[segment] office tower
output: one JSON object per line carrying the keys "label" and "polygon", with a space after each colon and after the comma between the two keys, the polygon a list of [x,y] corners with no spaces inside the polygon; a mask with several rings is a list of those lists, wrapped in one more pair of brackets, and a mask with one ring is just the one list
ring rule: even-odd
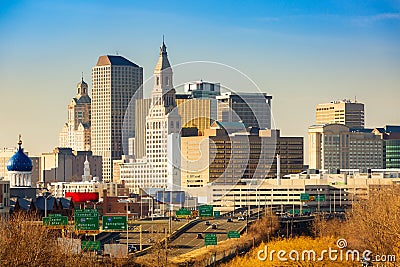
{"label": "office tower", "polygon": [[[180,141],[181,119],[178,113],[176,106],[175,90],[173,86],[173,73],[169,62],[165,43],[163,42],[160,48],[159,58],[154,71],[154,89],[153,87],[150,103],[146,100],[141,101],[137,101],[137,111],[142,113],[140,121],[134,122],[144,126],[145,137],[142,132],[135,138],[135,150],[144,153],[139,149],[145,149],[143,158],[136,157],[135,162],[120,163],[120,175],[121,179],[130,190],[132,192],[138,192],[140,188],[166,188],[170,190],[175,190],[176,186],[180,186],[180,150],[179,152]],[[145,141],[145,147],[140,147],[139,140]],[[150,104],[148,112],[143,110]],[[146,114],[143,125],[143,118],[146,113]]]}
{"label": "office tower", "polygon": [[316,124],[332,124],[336,123],[339,124],[343,124],[351,128],[364,128],[364,103],[353,102],[349,100],[340,100],[322,104],[318,104],[316,108]]}
{"label": "office tower", "polygon": [[179,115],[181,116],[181,122],[182,128],[190,128],[194,127],[198,129],[200,135],[202,135],[205,129],[209,129],[212,122],[217,121],[217,101],[215,100],[216,96],[220,95],[220,83],[213,83],[202,81],[197,81],[184,84],[184,88],[185,94],[176,94],[176,101]]}
{"label": "office tower", "polygon": [[136,159],[142,158],[146,156],[146,117],[148,114],[151,107],[151,99],[138,99],[136,100],[135,111],[135,129],[134,148],[133,146],[134,154]]}
{"label": "office tower", "polygon": [[185,84],[184,87],[184,92],[186,93],[190,93],[193,97],[194,98],[211,98],[215,99],[216,97],[220,95],[220,83],[213,83],[200,80],[201,81],[190,82]]}
{"label": "office tower", "polygon": [[[130,106],[130,111],[127,112],[128,105],[135,94],[143,82],[143,69],[134,63],[121,56],[100,56],[96,65],[92,70],[92,95],[91,148],[94,154],[102,156],[103,162],[103,182],[112,182],[112,160],[119,159],[123,153],[124,146],[127,146],[129,137],[134,137],[134,127],[133,123],[123,123],[130,120],[131,117],[134,118],[134,105]],[[135,97],[141,98],[141,96],[136,95]],[[129,115],[125,119],[125,114]]]}
{"label": "office tower", "polygon": [[221,122],[215,121],[211,128],[206,130],[203,136],[181,136],[182,160],[181,166],[182,170],[181,176],[182,188],[204,187],[207,183],[233,185],[241,180],[250,179],[257,179],[276,178],[277,174],[277,162],[276,155],[280,154],[280,163],[281,175],[293,174],[301,172],[303,167],[303,137],[280,137],[280,130],[274,130],[264,129],[264,130],[245,128],[243,123]]}
{"label": "office tower", "polygon": [[70,148],[55,148],[52,152],[42,153],[41,158],[41,172],[40,183],[44,186],[51,182],[64,182],[81,181],[84,173],[84,164],[86,160],[90,163],[90,175],[101,180],[102,170],[102,160],[100,156],[94,156],[91,151],[80,151],[78,152],[74,151]]}
{"label": "office tower", "polygon": [[154,87],[152,92],[151,105],[146,121],[146,155],[148,166],[148,180],[153,187],[162,188],[169,187],[171,190],[173,185],[180,184],[180,173],[179,169],[180,161],[176,162],[175,156],[179,157],[179,133],[181,128],[180,121],[180,117],[176,108],[175,90],[173,86],[173,73],[169,62],[165,43],[163,42],[160,51],[159,59],[154,71]]}
{"label": "office tower", "polygon": [[310,126],[308,130],[309,150],[309,169],[324,169],[334,171],[338,169],[356,169],[383,168],[383,140],[378,136],[370,132],[358,131],[351,130],[348,126],[337,124],[330,124],[326,125],[318,125]]}
{"label": "office tower", "polygon": [[376,128],[372,130],[372,133],[378,136],[383,140],[384,144],[384,168],[400,168],[400,126],[388,125],[382,128]]}
{"label": "office tower", "polygon": [[77,93],[68,106],[68,119],[64,126],[59,135],[59,147],[71,148],[76,151],[86,151],[90,150],[91,142],[90,122],[91,118],[91,99],[88,93],[88,86],[86,82],[85,83],[82,76],[82,80],[77,84]]}
{"label": "office tower", "polygon": [[271,129],[271,103],[272,97],[264,93],[236,93],[228,92],[216,97],[218,101],[218,120],[222,122],[240,122],[244,123],[246,127],[256,127],[264,129]]}

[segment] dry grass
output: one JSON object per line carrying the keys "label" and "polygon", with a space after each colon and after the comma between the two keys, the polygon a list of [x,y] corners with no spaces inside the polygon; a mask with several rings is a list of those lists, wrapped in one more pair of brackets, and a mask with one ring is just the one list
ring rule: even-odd
{"label": "dry grass", "polygon": [[129,260],[125,259],[119,261],[112,259],[99,260],[92,254],[84,252],[76,254],[58,244],[57,239],[61,235],[59,231],[51,230],[37,223],[38,218],[22,213],[16,213],[10,218],[0,218],[0,266],[63,266],[67,267],[82,266],[128,266]]}

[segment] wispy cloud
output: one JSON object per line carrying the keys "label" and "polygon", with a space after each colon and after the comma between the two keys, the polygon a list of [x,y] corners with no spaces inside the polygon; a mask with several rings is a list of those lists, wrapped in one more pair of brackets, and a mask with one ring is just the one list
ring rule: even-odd
{"label": "wispy cloud", "polygon": [[278,22],[280,19],[277,17],[260,17],[256,19],[259,21],[266,22]]}
{"label": "wispy cloud", "polygon": [[353,18],[353,21],[357,24],[361,26],[364,26],[372,24],[378,22],[394,20],[400,20],[400,13],[382,13],[373,15],[365,16],[358,16]]}

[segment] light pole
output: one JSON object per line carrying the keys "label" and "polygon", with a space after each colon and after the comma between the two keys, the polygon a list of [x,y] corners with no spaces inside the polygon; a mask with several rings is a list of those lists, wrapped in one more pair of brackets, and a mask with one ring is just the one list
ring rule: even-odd
{"label": "light pole", "polygon": [[128,217],[128,204],[129,202],[127,198],[126,207],[126,236],[127,252],[127,256],[129,253],[129,232]]}
{"label": "light pole", "polygon": [[51,195],[48,191],[47,193],[46,191],[47,195],[46,197],[43,193],[43,195],[45,202],[45,217],[47,217],[47,201],[49,197],[50,199]]}

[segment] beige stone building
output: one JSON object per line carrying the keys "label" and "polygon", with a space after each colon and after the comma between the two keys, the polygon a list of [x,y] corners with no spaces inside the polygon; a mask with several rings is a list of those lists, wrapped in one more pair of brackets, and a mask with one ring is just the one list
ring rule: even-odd
{"label": "beige stone building", "polygon": [[326,169],[330,170],[343,169],[358,169],[383,168],[383,141],[378,136],[368,132],[358,131],[351,131],[349,127],[341,124],[330,124],[326,125],[316,125],[310,126],[308,130],[309,156],[309,169]]}
{"label": "beige stone building", "polygon": [[215,122],[211,128],[205,131],[204,136],[182,136],[181,141],[181,167],[182,171],[181,178],[183,188],[202,187],[209,183],[220,184],[235,184],[243,179],[254,179],[277,178],[277,154],[280,154],[280,175],[284,175],[301,172],[303,167],[303,137],[280,137],[280,130],[261,130],[252,128],[244,128],[244,125],[240,123],[231,123]]}
{"label": "beige stone building", "polygon": [[[113,166],[112,160],[120,159],[124,149],[128,147],[128,138],[136,135],[133,123],[123,123],[134,119],[129,116],[134,116],[134,105],[128,106],[137,91],[143,84],[143,68],[121,56],[104,55],[99,57],[97,64],[92,69],[92,102],[91,133],[91,148],[94,155],[102,156],[103,162],[103,180],[106,182],[112,182]],[[140,94],[134,97],[141,98]],[[133,110],[128,110],[129,106]]]}
{"label": "beige stone building", "polygon": [[316,108],[316,124],[343,124],[351,128],[364,128],[364,104],[357,102],[353,102],[349,100],[341,100],[339,101],[335,101],[328,103],[318,104]]}
{"label": "beige stone building", "polygon": [[91,146],[91,132],[90,128],[91,114],[91,99],[88,93],[88,86],[86,82],[82,79],[77,85],[77,95],[72,100],[68,106],[68,120],[64,125],[59,135],[59,147],[71,148],[76,151],[89,151]]}
{"label": "beige stone building", "polygon": [[39,183],[44,186],[51,182],[63,182],[82,181],[82,176],[84,173],[84,163],[87,158],[90,163],[90,174],[93,177],[97,177],[101,182],[102,176],[102,160],[100,156],[95,156],[89,151],[84,151],[76,152],[69,148],[55,148],[52,152],[42,153],[40,163],[41,161],[41,174]]}

